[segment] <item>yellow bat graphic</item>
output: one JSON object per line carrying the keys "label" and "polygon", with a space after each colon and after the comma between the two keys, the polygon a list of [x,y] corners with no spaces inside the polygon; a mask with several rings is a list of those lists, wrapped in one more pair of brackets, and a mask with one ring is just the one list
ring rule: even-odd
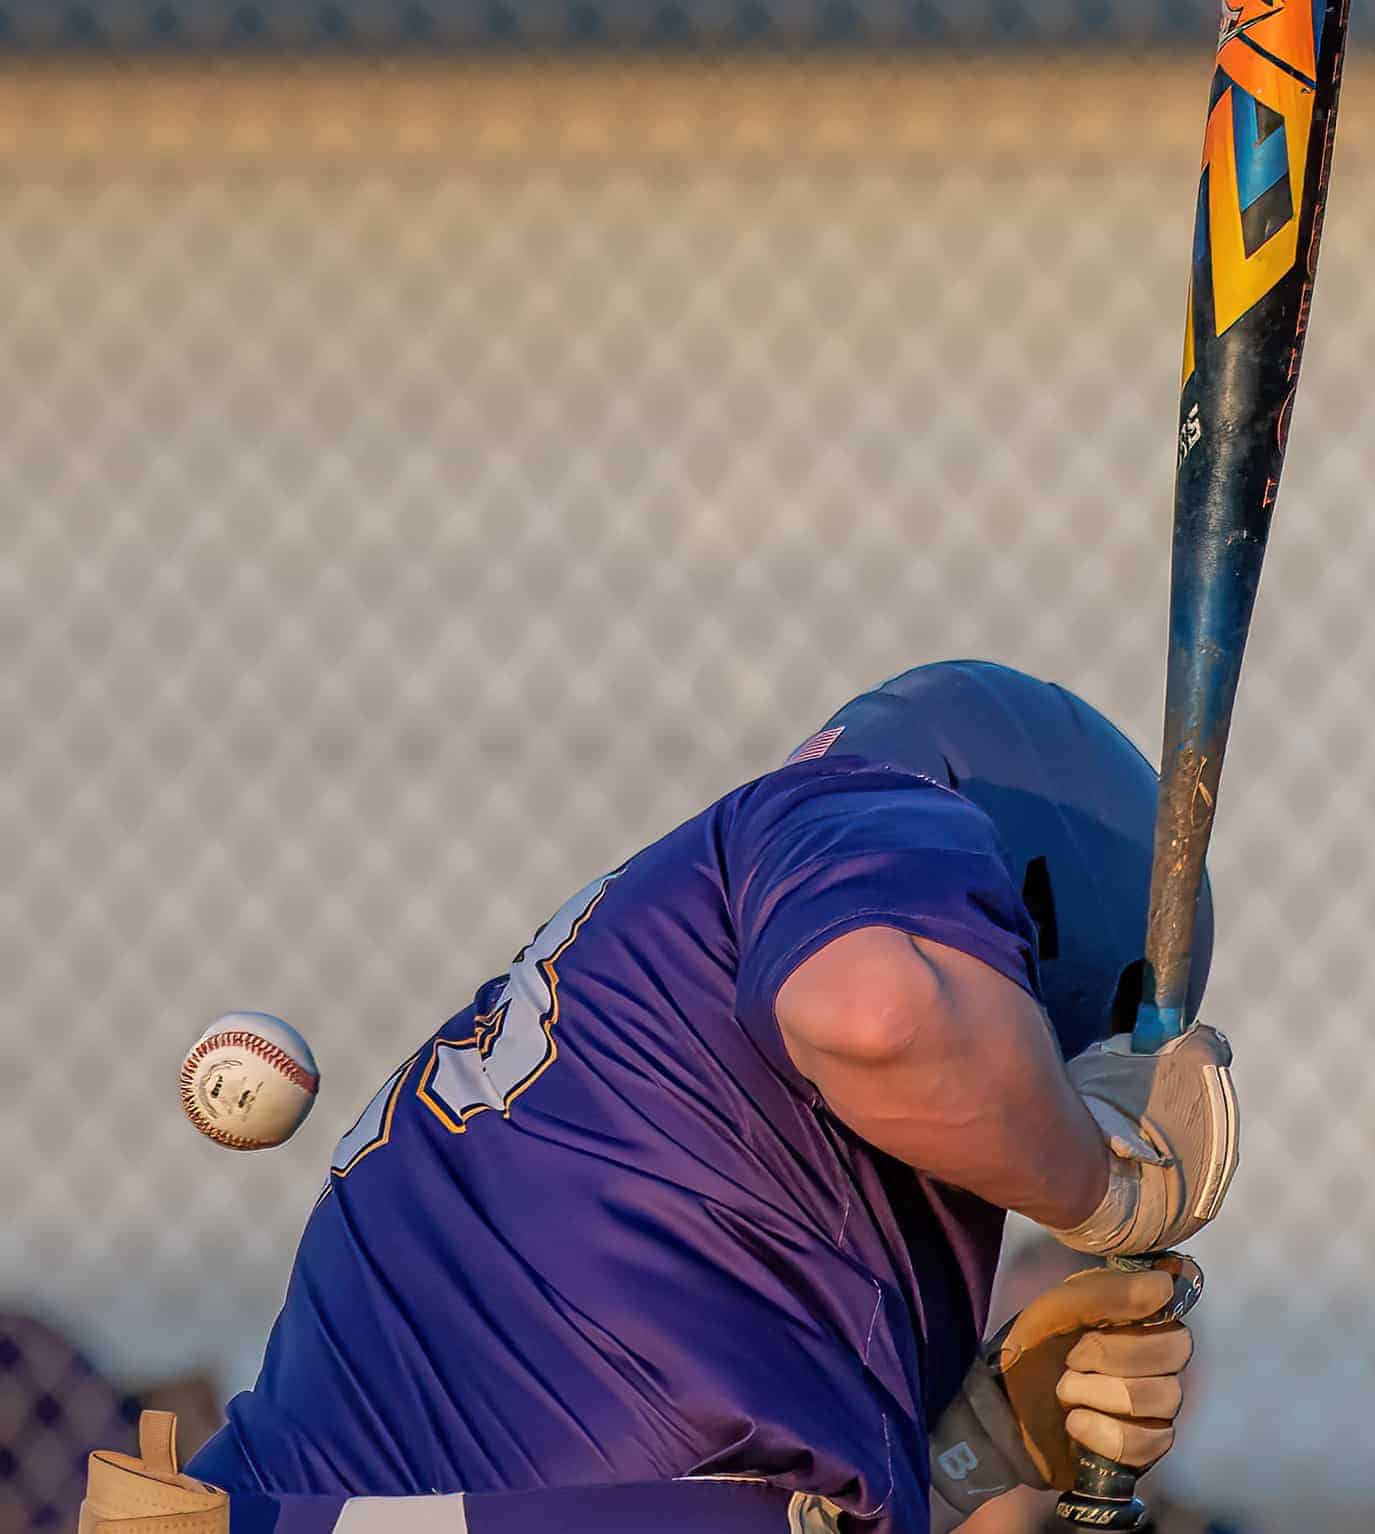
{"label": "yellow bat graphic", "polygon": [[[1205,135],[1202,172],[1207,179],[1207,252],[1202,264],[1211,276],[1214,333],[1221,335],[1269,292],[1291,270],[1298,256],[1298,227],[1313,118],[1317,52],[1324,8],[1315,15],[1314,0],[1242,0],[1241,4],[1224,6],[1211,108]],[[1191,285],[1185,340],[1184,379],[1190,378],[1194,365],[1194,290]]]}

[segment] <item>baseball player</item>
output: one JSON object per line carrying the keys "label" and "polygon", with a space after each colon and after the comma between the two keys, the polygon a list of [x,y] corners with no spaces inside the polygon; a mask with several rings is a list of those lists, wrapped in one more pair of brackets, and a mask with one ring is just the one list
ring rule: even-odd
{"label": "baseball player", "polygon": [[[1018,1484],[1069,1484],[1075,1442],[1142,1467],[1168,1450],[1190,1338],[1182,1325],[1140,1328],[1171,1296],[1167,1273],[1090,1272],[1046,1292],[990,1348],[981,1345],[1005,1210],[1018,1210],[1079,1251],[1110,1255],[1154,1251],[1186,1239],[1218,1211],[1236,1166],[1237,1112],[1225,1039],[1200,1026],[1156,1057],[1130,1054],[1157,785],[1149,764],[1107,720],[1067,691],[993,664],[951,661],[912,670],[847,705],[781,768],[733,792],[570,898],[499,977],[396,1068],[341,1142],[303,1239],[259,1379],[181,1479],[159,1419],[149,1427],[143,1465],[107,1456],[94,1468],[84,1529],[118,1529],[123,1486],[232,1498],[236,1531],[400,1530],[842,1530],[926,1534]],[[1211,954],[1211,907],[1205,895],[1196,931],[1195,1006]]]}

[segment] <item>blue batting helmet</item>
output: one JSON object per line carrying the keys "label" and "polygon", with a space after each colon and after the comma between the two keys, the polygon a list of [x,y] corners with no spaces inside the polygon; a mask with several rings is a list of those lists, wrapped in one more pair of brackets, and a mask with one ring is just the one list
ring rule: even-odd
{"label": "blue batting helmet", "polygon": [[[1140,986],[1140,964],[1146,923],[1158,778],[1147,759],[1109,720],[1071,692],[995,663],[952,660],[914,668],[843,706],[826,728],[845,727],[830,749],[890,763],[947,784],[989,815],[1003,843],[1006,861],[1039,932],[1042,996],[1066,1058],[1132,1021]],[[1188,1016],[1195,1017],[1206,983],[1214,935],[1211,895],[1205,878],[1195,931]]]}

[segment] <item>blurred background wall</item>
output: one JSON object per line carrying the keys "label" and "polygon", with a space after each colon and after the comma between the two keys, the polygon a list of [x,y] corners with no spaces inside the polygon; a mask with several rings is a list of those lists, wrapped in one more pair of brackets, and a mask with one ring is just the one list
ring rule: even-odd
{"label": "blurred background wall", "polygon": [[[681,47],[862,46],[890,48],[952,44],[980,48],[1053,42],[1073,46],[1102,41],[1124,49],[1143,42],[1194,42],[1217,25],[1218,10],[1206,0],[75,0],[6,0],[0,7],[0,42],[13,51],[34,52],[52,48],[154,51],[184,48],[435,49],[607,46],[661,49]],[[1364,32],[1371,19],[1371,0],[1353,0],[1353,22]]]}
{"label": "blurred background wall", "polygon": [[[0,1308],[37,1316],[125,1387],[195,1367],[212,1371],[222,1395],[248,1384],[331,1147],[388,1071],[508,959],[569,891],[786,752],[848,695],[907,665],[950,654],[988,655],[1067,682],[1157,751],[1175,416],[1185,276],[1214,12],[1189,0],[950,3],[394,6],[390,5],[8,5],[0,29],[0,413],[0,747],[3,751]],[[1371,529],[1375,72],[1361,52],[1351,67],[1309,357],[1214,850],[1220,941],[1207,1015],[1233,1035],[1248,1117],[1243,1169],[1225,1219],[1195,1244],[1209,1274],[1206,1392],[1171,1473],[1267,1526],[1359,1527],[1375,1509],[1375,1325],[1369,1310],[1375,1098],[1364,1038],[1371,979],[1375,533]],[[178,1059],[211,1017],[235,1007],[280,1012],[312,1038],[324,1077],[316,1113],[283,1150],[237,1156],[196,1137],[178,1109]]]}

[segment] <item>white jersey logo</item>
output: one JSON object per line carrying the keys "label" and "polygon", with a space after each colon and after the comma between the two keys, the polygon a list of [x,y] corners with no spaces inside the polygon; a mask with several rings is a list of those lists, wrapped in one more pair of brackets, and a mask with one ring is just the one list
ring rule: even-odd
{"label": "white jersey logo", "polygon": [[550,919],[518,957],[491,1008],[474,1020],[472,1034],[460,1039],[437,1039],[418,1088],[418,1097],[452,1133],[463,1133],[470,1118],[489,1109],[508,1114],[512,1103],[558,1057],[554,1031],[559,1015],[557,963],[599,903],[616,873],[598,879],[577,893]]}

